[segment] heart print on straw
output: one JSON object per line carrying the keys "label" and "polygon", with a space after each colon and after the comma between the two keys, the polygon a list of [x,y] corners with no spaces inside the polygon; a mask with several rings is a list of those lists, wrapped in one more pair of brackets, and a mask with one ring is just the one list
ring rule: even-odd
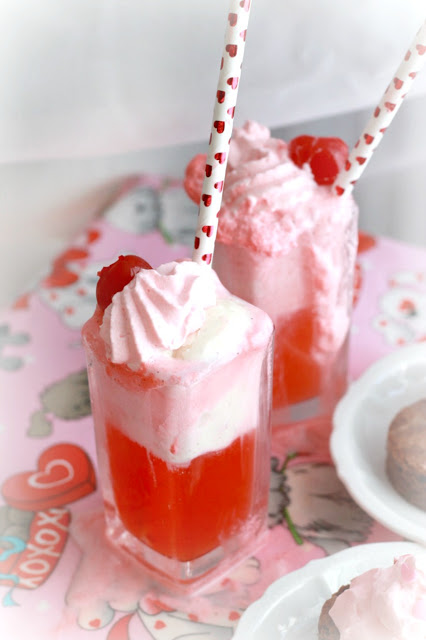
{"label": "heart print on straw", "polygon": [[416,76],[421,69],[426,60],[426,20],[420,29],[393,77],[382,98],[349,156],[345,166],[335,180],[334,189],[338,195],[350,193],[372,156],[374,152],[412,85]]}
{"label": "heart print on straw", "polygon": [[219,77],[213,113],[213,118],[200,203],[197,229],[195,237],[192,259],[200,264],[206,264],[211,266],[217,230],[218,214],[221,206],[223,189],[233,126],[233,122],[241,74],[241,69],[244,53],[246,36],[251,6],[251,0],[231,0],[228,14],[224,48],[221,61]]}

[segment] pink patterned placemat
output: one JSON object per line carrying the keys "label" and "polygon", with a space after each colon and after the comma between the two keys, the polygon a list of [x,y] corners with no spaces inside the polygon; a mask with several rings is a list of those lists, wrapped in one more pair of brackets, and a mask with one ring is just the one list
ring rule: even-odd
{"label": "pink patterned placemat", "polygon": [[[256,551],[219,583],[213,584],[202,596],[181,599],[154,593],[138,567],[110,547],[104,538],[101,497],[96,485],[96,458],[84,357],[79,329],[94,310],[96,271],[122,253],[138,253],[153,265],[189,255],[197,216],[196,208],[186,197],[178,182],[157,177],[142,177],[128,181],[114,203],[55,260],[41,283],[0,314],[0,485],[0,638],[10,640],[82,640],[90,636],[99,640],[167,640],[208,638],[223,640],[231,638],[242,612],[273,580],[315,559],[359,543],[400,539],[374,521],[353,502],[337,478],[327,453],[297,433],[274,437],[271,465],[270,529]],[[351,373],[355,378],[374,361],[400,345],[426,339],[426,251],[389,240],[362,235],[357,267],[357,296],[352,330]],[[289,516],[297,533],[289,531]]]}

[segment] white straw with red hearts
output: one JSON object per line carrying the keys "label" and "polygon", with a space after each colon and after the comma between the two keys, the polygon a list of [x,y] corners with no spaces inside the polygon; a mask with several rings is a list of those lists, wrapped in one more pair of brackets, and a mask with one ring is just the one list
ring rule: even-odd
{"label": "white straw with red hearts", "polygon": [[227,27],[225,35],[225,42],[221,64],[213,114],[212,127],[208,149],[198,217],[198,224],[194,242],[194,247],[192,259],[200,264],[211,265],[217,231],[218,215],[221,206],[223,189],[233,127],[233,123],[245,46],[245,42],[250,12],[251,0],[231,0],[227,21]]}
{"label": "white straw with red hearts", "polygon": [[355,184],[365,169],[374,152],[412,85],[417,74],[421,69],[426,59],[426,20],[416,36],[374,112],[349,156],[345,167],[341,170],[334,183],[334,189],[338,195],[351,192]]}

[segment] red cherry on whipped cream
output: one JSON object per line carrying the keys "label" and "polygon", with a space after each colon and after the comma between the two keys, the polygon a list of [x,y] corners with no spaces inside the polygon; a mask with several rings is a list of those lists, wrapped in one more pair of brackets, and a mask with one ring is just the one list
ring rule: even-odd
{"label": "red cherry on whipped cream", "polygon": [[288,147],[289,155],[291,159],[298,167],[302,167],[304,164],[309,163],[312,153],[312,148],[316,138],[312,136],[306,135],[302,135],[293,139],[289,142]]}
{"label": "red cherry on whipped cream", "polygon": [[115,262],[110,265],[103,268],[98,273],[99,278],[96,289],[96,298],[99,306],[103,311],[110,305],[114,294],[122,290],[133,278],[140,270],[153,268],[143,259],[135,255],[121,255]]}
{"label": "red cherry on whipped cream", "polygon": [[332,185],[340,171],[344,167],[348,157],[348,147],[344,141],[339,138],[333,137],[321,137],[317,138],[312,136],[303,135],[295,138],[289,143],[289,156],[296,165],[300,167],[307,163],[309,164],[315,181],[320,185]]}

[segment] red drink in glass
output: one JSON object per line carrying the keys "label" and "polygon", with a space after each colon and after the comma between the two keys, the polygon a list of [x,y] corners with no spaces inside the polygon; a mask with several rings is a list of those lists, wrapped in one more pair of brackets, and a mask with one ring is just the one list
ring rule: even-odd
{"label": "red drink in glass", "polygon": [[265,528],[269,486],[270,404],[272,380],[272,323],[265,313],[229,295],[213,275],[216,284],[217,304],[207,310],[204,324],[182,347],[162,353],[151,362],[131,368],[126,364],[112,362],[102,335],[103,313],[99,308],[83,329],[87,358],[99,464],[109,537],[170,582],[183,583],[199,578],[222,562],[237,556]]}
{"label": "red drink in glass", "polygon": [[[113,490],[116,498],[116,507],[125,528],[141,541],[164,556],[185,562],[204,556],[232,537],[233,533],[244,527],[251,513],[255,496],[255,456],[256,438],[253,432],[239,437],[224,449],[199,456],[184,466],[169,465],[163,460],[149,453],[146,448],[134,443],[115,427],[107,425],[107,444]],[[259,525],[263,520],[266,494],[258,506]],[[127,463],[130,458],[133,462],[132,467]],[[251,515],[255,523],[256,512]],[[172,514],[169,505],[173,505]]]}

